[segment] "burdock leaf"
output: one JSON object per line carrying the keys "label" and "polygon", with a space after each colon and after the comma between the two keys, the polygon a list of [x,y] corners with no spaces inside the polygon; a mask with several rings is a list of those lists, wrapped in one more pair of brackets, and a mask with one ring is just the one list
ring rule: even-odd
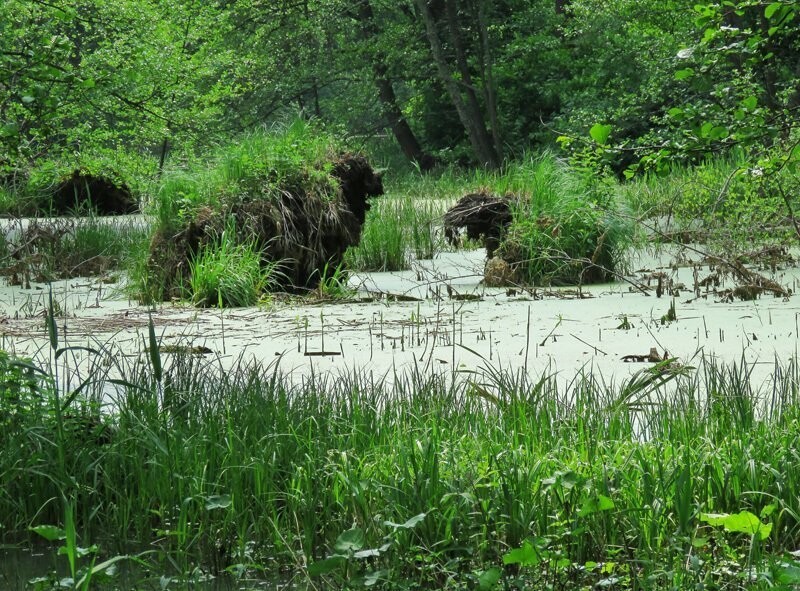
{"label": "burdock leaf", "polygon": [[29,528],[29,529],[51,542],[59,540],[64,540],[66,537],[66,533],[64,529],[51,525],[40,525]]}
{"label": "burdock leaf", "polygon": [[348,554],[362,549],[365,542],[365,536],[363,531],[359,528],[353,528],[340,534],[334,545],[335,552],[342,554]]}

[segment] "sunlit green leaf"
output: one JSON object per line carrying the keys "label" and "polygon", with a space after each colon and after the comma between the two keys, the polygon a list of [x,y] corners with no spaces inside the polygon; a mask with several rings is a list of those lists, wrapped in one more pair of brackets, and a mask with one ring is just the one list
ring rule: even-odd
{"label": "sunlit green leaf", "polygon": [[66,533],[64,529],[51,525],[40,525],[29,528],[30,530],[49,541],[56,541],[66,539]]}
{"label": "sunlit green leaf", "polygon": [[601,145],[605,145],[611,133],[612,129],[612,125],[606,125],[597,123],[590,130],[590,135],[597,144]]}
{"label": "sunlit green leaf", "polygon": [[498,568],[494,567],[483,572],[478,578],[478,587],[479,591],[490,591],[495,588],[502,575],[502,571]]}
{"label": "sunlit green leaf", "polygon": [[579,512],[579,516],[584,517],[599,512],[611,510],[615,507],[613,500],[606,496],[602,495],[598,495],[587,499],[583,503]]}
{"label": "sunlit green leaf", "polygon": [[749,110],[753,110],[757,107],[758,103],[758,98],[755,96],[750,96],[741,101],[742,107]]}
{"label": "sunlit green leaf", "polygon": [[700,519],[712,526],[723,526],[726,531],[733,532],[744,533],[753,536],[758,536],[759,539],[764,540],[770,535],[772,528],[772,524],[764,524],[759,517],[748,511],[741,511],[740,513],[734,514],[701,514]]}
{"label": "sunlit green leaf", "polygon": [[780,2],[775,2],[768,5],[765,9],[764,14],[767,19],[772,19],[778,11],[782,8],[783,4]]}

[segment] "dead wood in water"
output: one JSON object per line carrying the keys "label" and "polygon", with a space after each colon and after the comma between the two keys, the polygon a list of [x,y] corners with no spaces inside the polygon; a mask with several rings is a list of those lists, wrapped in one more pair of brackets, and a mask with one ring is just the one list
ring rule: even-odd
{"label": "dead wood in water", "polygon": [[453,245],[457,245],[460,239],[461,229],[465,230],[467,238],[474,240],[483,240],[487,253],[487,258],[491,259],[500,242],[503,233],[512,220],[510,202],[509,198],[499,197],[485,193],[473,193],[463,197],[451,208],[444,214],[444,224],[445,234],[449,242]]}

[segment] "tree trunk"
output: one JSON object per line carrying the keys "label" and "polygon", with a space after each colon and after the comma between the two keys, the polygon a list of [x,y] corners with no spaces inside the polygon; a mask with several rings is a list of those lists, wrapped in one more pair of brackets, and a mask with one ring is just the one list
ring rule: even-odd
{"label": "tree trunk", "polygon": [[475,125],[482,152],[486,155],[485,161],[493,168],[499,166],[499,161],[497,148],[493,143],[486,127],[484,118],[471,75],[462,38],[458,15],[457,0],[445,0],[445,5],[450,39],[455,50],[457,67],[462,80],[466,99],[466,106],[469,115]]}
{"label": "tree trunk", "polygon": [[[416,136],[408,123],[399,106],[393,86],[388,76],[388,69],[382,58],[377,52],[372,52],[372,65],[374,82],[377,88],[383,114],[386,118],[394,136],[406,157],[425,171],[430,170],[434,164],[434,158],[424,152]],[[378,33],[376,29],[372,7],[369,0],[363,0],[359,10],[362,38],[366,40],[376,37]]]}
{"label": "tree trunk", "polygon": [[466,131],[474,153],[482,164],[496,169],[499,165],[496,155],[482,138],[480,129],[482,126],[486,134],[485,127],[481,113],[470,112],[462,97],[458,82],[454,77],[449,64],[445,56],[441,40],[436,29],[436,23],[426,0],[414,0],[422,16],[431,50],[441,81],[444,85],[456,110],[460,120]]}
{"label": "tree trunk", "polygon": [[503,148],[502,139],[497,111],[497,105],[494,81],[493,76],[493,63],[490,48],[485,16],[485,0],[478,0],[479,4],[478,11],[478,21],[481,40],[481,62],[482,76],[484,81],[483,85],[487,109],[489,116],[494,146],[498,158],[501,162],[503,158]]}

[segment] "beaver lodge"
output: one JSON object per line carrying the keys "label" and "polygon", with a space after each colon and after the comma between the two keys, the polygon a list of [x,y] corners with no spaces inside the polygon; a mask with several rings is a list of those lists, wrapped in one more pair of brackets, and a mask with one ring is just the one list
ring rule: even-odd
{"label": "beaver lodge", "polygon": [[217,305],[218,302],[198,301],[196,294],[186,294],[186,287],[192,283],[192,262],[209,249],[217,248],[224,233],[260,254],[262,268],[269,270],[270,279],[266,289],[273,291],[305,292],[314,289],[324,277],[329,276],[341,265],[347,247],[358,245],[370,198],[383,194],[382,180],[363,155],[344,153],[310,165],[311,169],[280,173],[270,166],[259,166],[235,183],[234,189],[206,201],[178,223],[162,224],[152,237],[147,272],[155,289],[144,295],[153,299],[184,298],[188,295],[200,305]]}

